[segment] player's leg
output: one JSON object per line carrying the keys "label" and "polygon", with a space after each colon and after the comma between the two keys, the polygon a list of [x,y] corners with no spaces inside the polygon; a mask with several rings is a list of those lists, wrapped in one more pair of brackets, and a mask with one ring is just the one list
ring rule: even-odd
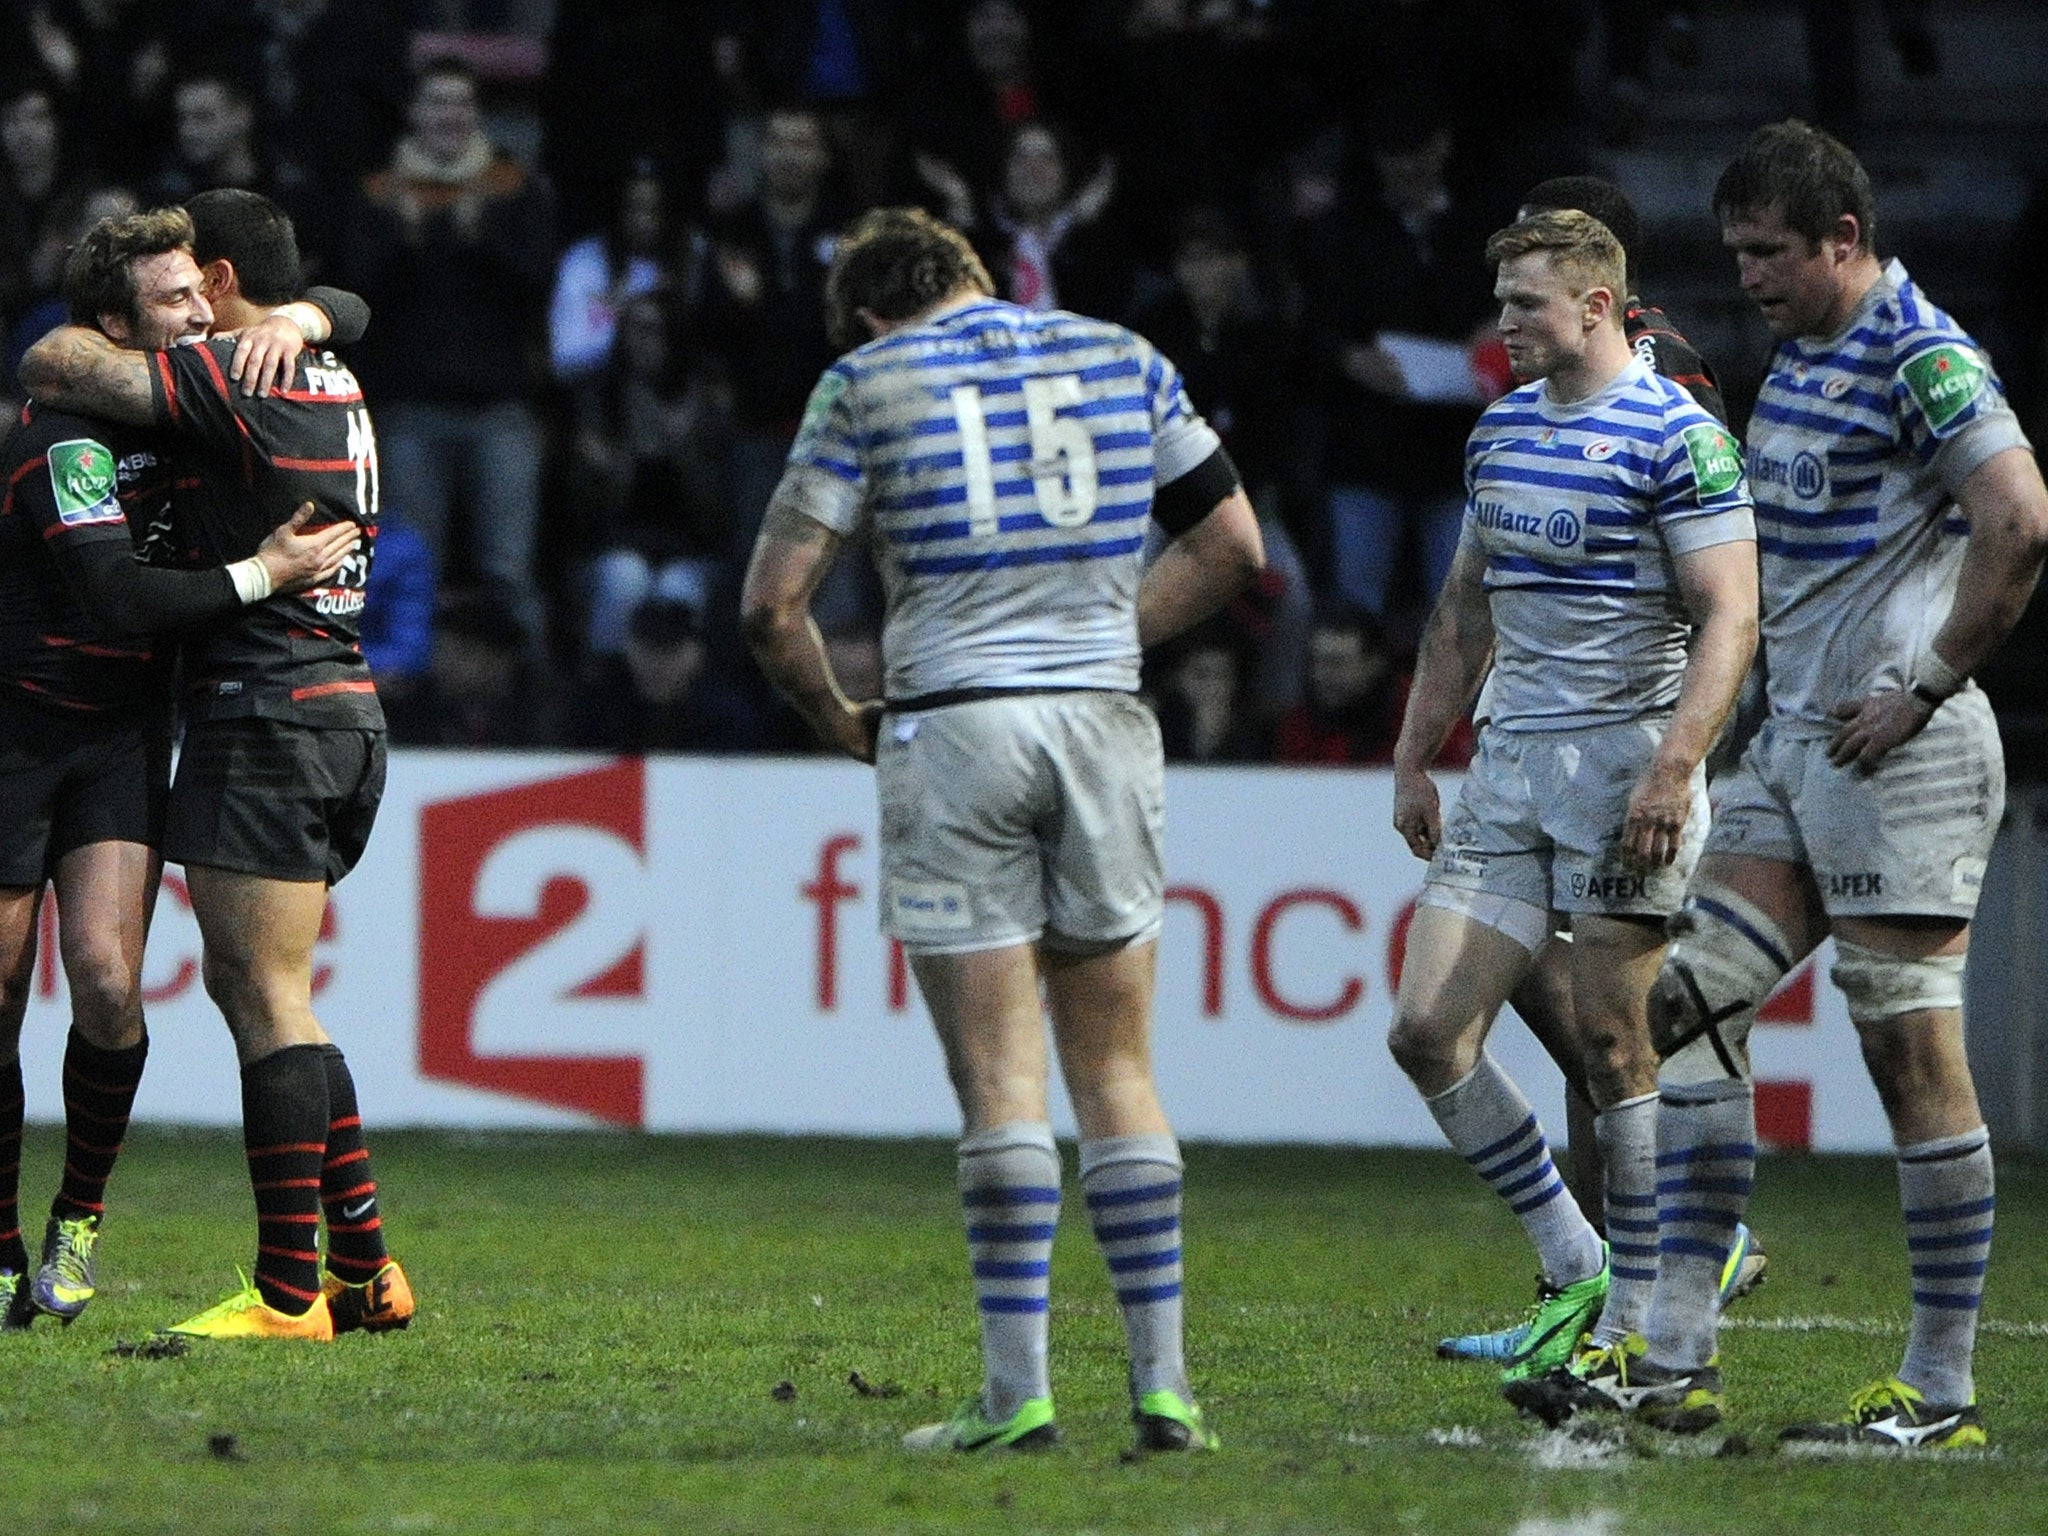
{"label": "player's leg", "polygon": [[1833,923],[1838,956],[1830,974],[1845,995],[1864,1058],[1892,1128],[1911,1269],[1911,1328],[1898,1375],[1857,1396],[1846,1421],[1791,1426],[1786,1438],[1937,1448],[1985,1444],[1985,1433],[1975,1406],[1973,1359],[1979,1310],[1991,1245],[1995,1201],[1993,1160],[1963,1041],[1962,987],[1969,928],[1961,919],[1893,920],[1839,917]]}
{"label": "player's leg", "polygon": [[1528,971],[1510,994],[1508,1002],[1565,1076],[1568,1146],[1564,1175],[1568,1189],[1595,1230],[1605,1235],[1603,1168],[1595,1125],[1595,1115],[1573,1021],[1570,942],[1554,934],[1538,953]]}
{"label": "player's leg", "polygon": [[16,1305],[26,1303],[29,1262],[18,1209],[25,1103],[25,1090],[19,1055],[20,1034],[34,974],[41,886],[0,886],[0,1301],[10,1325],[19,1325],[25,1315]]}
{"label": "player's leg", "polygon": [[1047,1054],[1034,947],[1014,944],[966,953],[910,953],[910,964],[939,1036],[963,1120],[957,1175],[981,1329],[985,1381],[980,1399],[952,1420],[910,1432],[905,1443],[914,1449],[975,1449],[985,1445],[1032,1447],[1055,1438],[1048,1357],[1049,1271],[1060,1201],[1060,1163],[1046,1109]]}

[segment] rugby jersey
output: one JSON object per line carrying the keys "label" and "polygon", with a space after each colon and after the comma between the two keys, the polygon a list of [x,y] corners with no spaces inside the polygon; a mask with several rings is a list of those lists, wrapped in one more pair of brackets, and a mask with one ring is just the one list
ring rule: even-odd
{"label": "rugby jersey", "polygon": [[1913,660],[1939,630],[1952,608],[1968,525],[1954,504],[1954,492],[1968,475],[1999,451],[2028,444],[1987,357],[1953,320],[1924,296],[1894,259],[1839,332],[1824,339],[1794,338],[1778,344],[1751,419],[1747,466],[1755,496],[1761,569],[1762,635],[1773,716],[1815,730],[1830,730],[1829,710],[1877,689],[1906,686]]}
{"label": "rugby jersey", "polygon": [[1192,408],[1176,369],[1139,336],[1119,326],[1058,311],[1038,313],[1004,302],[976,298],[848,353],[818,379],[791,454],[785,491],[804,512],[844,536],[865,538],[882,574],[889,605],[883,638],[886,697],[896,700],[970,687],[1087,687],[1135,691],[1140,676],[1135,601],[1154,492],[1200,465],[1220,446],[1217,436]]}
{"label": "rugby jersey", "polygon": [[1466,460],[1468,498],[1463,536],[1486,553],[1483,581],[1496,634],[1489,723],[1510,730],[1555,730],[1624,722],[1672,709],[1680,692],[1692,622],[1678,587],[1672,557],[1755,535],[1738,442],[1678,385],[1633,356],[1625,368],[1596,395],[1563,405],[1549,400],[1544,380],[1523,386],[1490,405],[1469,437]]}

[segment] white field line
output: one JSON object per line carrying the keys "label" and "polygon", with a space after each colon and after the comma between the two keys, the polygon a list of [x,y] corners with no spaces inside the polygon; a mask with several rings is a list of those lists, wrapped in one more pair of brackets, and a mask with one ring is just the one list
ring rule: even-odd
{"label": "white field line", "polygon": [[[1906,1332],[1906,1322],[1818,1315],[1814,1316],[1751,1317],[1727,1316],[1721,1320],[1720,1328],[1774,1332],[1837,1332],[1868,1336],[1899,1336]],[[1979,1325],[1979,1333],[2022,1338],[2048,1338],[2048,1322],[1983,1319]]]}

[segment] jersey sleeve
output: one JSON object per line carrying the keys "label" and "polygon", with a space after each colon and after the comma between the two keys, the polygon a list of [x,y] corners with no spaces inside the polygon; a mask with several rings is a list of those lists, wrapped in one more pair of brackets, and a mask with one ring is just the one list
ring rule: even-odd
{"label": "jersey sleeve", "polygon": [[232,340],[216,338],[202,343],[149,353],[155,423],[190,441],[237,453],[250,446],[251,431],[243,413],[261,409],[266,403],[258,398],[241,396],[228,377],[227,367],[234,344]]}
{"label": "jersey sleeve", "polygon": [[115,455],[108,445],[92,436],[76,435],[53,441],[39,459],[29,461],[19,482],[23,506],[54,554],[60,555],[67,547],[115,539],[130,540],[125,515],[119,500]]}
{"label": "jersey sleeve", "polygon": [[1142,338],[1136,338],[1141,377],[1154,433],[1155,481],[1161,485],[1172,483],[1210,458],[1222,444],[1219,436],[1195,410],[1177,368]]}
{"label": "jersey sleeve", "polygon": [[1951,494],[1985,461],[2008,448],[2030,446],[1989,359],[1964,336],[1929,332],[1910,338],[1901,350],[1891,394],[1901,442],[1921,463],[1933,467]]}
{"label": "jersey sleeve", "polygon": [[1676,555],[1730,542],[1755,540],[1754,507],[1743,469],[1742,447],[1731,431],[1691,403],[1667,415],[1665,444],[1656,465],[1656,522],[1666,547]]}
{"label": "jersey sleeve", "polygon": [[851,394],[855,379],[851,365],[843,360],[821,374],[810,395],[798,433],[790,451],[779,497],[843,537],[854,530],[868,491],[868,479]]}

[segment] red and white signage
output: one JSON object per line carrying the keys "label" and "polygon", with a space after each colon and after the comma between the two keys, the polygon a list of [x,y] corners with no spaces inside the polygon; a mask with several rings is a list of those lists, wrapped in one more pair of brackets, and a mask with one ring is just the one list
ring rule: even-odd
{"label": "red and white signage", "polygon": [[[650,1129],[952,1134],[958,1123],[937,1050],[899,952],[877,935],[875,813],[870,772],[855,764],[807,760],[630,759],[424,752],[397,754],[370,854],[333,896],[318,955],[316,1011],[348,1053],[371,1125],[626,1126]],[[1169,772],[1169,906],[1161,952],[1155,1054],[1165,1102],[1183,1137],[1440,1145],[1435,1125],[1384,1049],[1392,989],[1421,870],[1390,829],[1391,781],[1376,772],[1191,769]],[[1781,1145],[1880,1151],[1890,1139],[1837,994],[1806,967],[1783,988],[1754,1039],[1761,1134]],[[202,990],[190,903],[174,870],[167,878],[146,969],[153,1048],[138,1113],[154,1120],[234,1124],[240,1115],[237,1069],[224,1027]],[[32,1117],[56,1120],[65,1007],[48,932],[23,1048]],[[1510,1013],[1490,1046],[1552,1125],[1562,1118],[1557,1072]]]}

